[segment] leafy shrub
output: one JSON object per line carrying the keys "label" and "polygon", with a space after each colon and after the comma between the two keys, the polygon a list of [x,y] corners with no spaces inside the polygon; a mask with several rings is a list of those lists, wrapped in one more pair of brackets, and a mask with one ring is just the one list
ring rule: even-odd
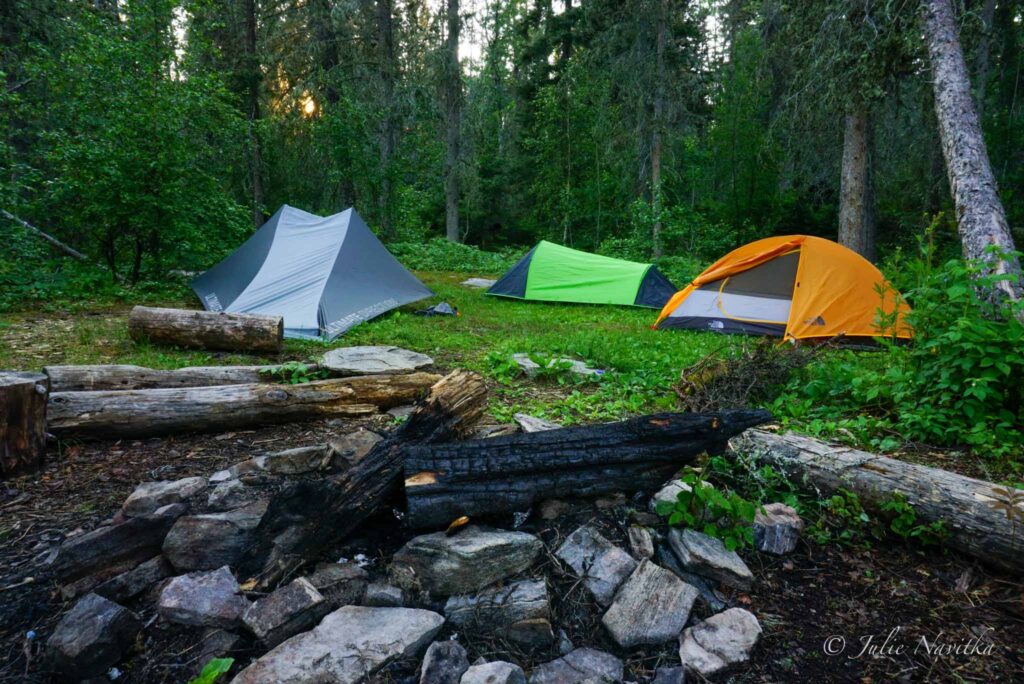
{"label": "leafy shrub", "polygon": [[658,514],[668,517],[668,525],[696,529],[710,536],[719,538],[729,550],[753,545],[753,522],[757,508],[754,503],[733,492],[726,492],[704,481],[704,473],[691,471],[682,475],[680,479],[690,487],[680,491],[675,502],[661,502],[656,506]]}
{"label": "leafy shrub", "polygon": [[522,255],[525,250],[507,250],[500,252],[487,252],[473,246],[450,242],[442,238],[436,238],[425,243],[405,242],[393,243],[387,246],[394,256],[407,267],[415,270],[467,272],[482,274],[499,274],[511,268]]}

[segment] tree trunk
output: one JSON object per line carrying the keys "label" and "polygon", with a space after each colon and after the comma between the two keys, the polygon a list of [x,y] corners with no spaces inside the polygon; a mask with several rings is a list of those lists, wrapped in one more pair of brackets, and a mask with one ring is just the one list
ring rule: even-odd
{"label": "tree trunk", "polygon": [[925,524],[942,521],[948,534],[946,545],[993,566],[1017,573],[1024,571],[1024,490],[967,477],[939,469],[913,464],[858,450],[831,445],[809,438],[792,434],[779,435],[751,429],[730,444],[732,452],[743,458],[752,458],[755,467],[769,465],[785,473],[793,482],[802,483],[823,493],[832,493],[841,487],[854,492],[866,508],[877,511],[882,504],[892,501],[895,493],[901,493],[913,508],[918,523]]}
{"label": "tree trunk", "polygon": [[46,376],[42,374],[10,371],[0,371],[0,480],[41,469],[44,464],[46,436],[46,415],[48,384]]}
{"label": "tree trunk", "polygon": [[324,99],[328,105],[336,105],[339,101],[339,94],[333,83],[334,70],[340,62],[337,43],[337,36],[335,32],[331,15],[331,7],[328,0],[310,0],[309,4],[310,18],[315,39],[317,44],[315,52],[320,70],[320,78],[323,88]]}
{"label": "tree trunk", "polygon": [[157,344],[175,345],[188,348],[211,349],[259,353],[279,353],[283,345],[283,318],[279,316],[146,307],[137,305],[130,312],[128,324],[130,337],[137,342],[144,340]]}
{"label": "tree trunk", "polygon": [[273,498],[256,532],[256,543],[243,564],[243,572],[259,578],[261,587],[270,587],[294,568],[349,534],[385,505],[399,490],[406,450],[411,445],[440,442],[468,436],[486,408],[487,390],[481,377],[468,371],[457,370],[437,382],[403,425],[371,449],[369,453],[348,469],[319,480],[304,480],[291,485]]}
{"label": "tree trunk", "polygon": [[446,238],[452,242],[460,242],[459,217],[459,168],[462,85],[458,49],[461,20],[459,14],[459,0],[447,0],[447,31],[444,82],[446,118],[446,150],[445,173],[446,223]]}
{"label": "tree trunk", "polygon": [[652,207],[655,220],[652,231],[652,256],[658,259],[662,254],[661,234],[662,228],[662,144],[664,128],[665,88],[665,49],[667,34],[667,16],[666,0],[658,0],[658,13],[656,35],[656,79],[653,106],[653,120],[651,156]]}
{"label": "tree trunk", "polygon": [[[43,367],[43,371],[49,380],[51,392],[66,392],[157,389],[264,383],[279,379],[282,366],[276,365],[189,367],[171,370],[154,369],[132,365],[59,365]],[[315,364],[307,364],[306,373],[315,372],[319,367]]]}
{"label": "tree trunk", "polygon": [[260,102],[261,71],[257,52],[258,22],[256,0],[245,0],[245,29],[244,42],[245,64],[244,71],[247,84],[246,95],[246,103],[250,152],[250,177],[252,188],[252,217],[254,229],[261,227],[264,222],[264,193],[262,183],[262,156],[258,130],[258,123],[261,117]]}
{"label": "tree trunk", "polygon": [[361,376],[323,380],[294,385],[265,383],[167,389],[54,393],[50,395],[48,425],[51,432],[62,437],[81,437],[110,439],[224,430],[334,416],[357,416],[373,414],[380,410],[411,403],[426,392],[440,377],[426,372],[413,374]]}
{"label": "tree trunk", "polygon": [[392,6],[392,0],[376,0],[378,35],[380,50],[380,64],[379,73],[381,81],[383,118],[381,122],[380,153],[380,166],[381,180],[379,202],[379,211],[381,232],[386,241],[395,237],[393,224],[391,168],[392,158],[397,147],[397,138],[398,124],[395,113],[395,103],[396,59],[394,41]]}
{"label": "tree trunk", "polygon": [[587,496],[619,491],[642,491],[654,489],[701,453],[721,454],[728,439],[748,428],[771,420],[771,414],[763,410],[735,410],[712,414],[656,414],[613,423],[548,430],[487,439],[409,448],[405,464],[405,487],[409,523],[418,527],[443,527],[459,517],[528,510],[536,501],[559,496]]}
{"label": "tree trunk", "polygon": [[[1017,257],[1009,255],[1015,248],[990,164],[976,109],[972,100],[970,82],[959,39],[954,14],[949,0],[924,0],[925,29],[932,72],[936,115],[965,259],[983,262],[985,274],[1009,277],[998,284],[992,296],[1004,296],[1017,301],[1022,296],[1021,266]],[[989,247],[995,247],[1001,254],[989,254]]]}
{"label": "tree trunk", "polygon": [[875,227],[871,145],[872,137],[870,116],[863,108],[846,116],[845,120],[838,229],[838,242],[871,261],[875,260]]}

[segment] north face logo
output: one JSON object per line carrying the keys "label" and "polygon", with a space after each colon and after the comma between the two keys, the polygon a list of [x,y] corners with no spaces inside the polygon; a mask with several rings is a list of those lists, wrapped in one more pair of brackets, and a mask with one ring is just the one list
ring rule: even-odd
{"label": "north face logo", "polygon": [[723,330],[725,326],[721,320],[713,320],[709,322],[708,327],[713,330]]}

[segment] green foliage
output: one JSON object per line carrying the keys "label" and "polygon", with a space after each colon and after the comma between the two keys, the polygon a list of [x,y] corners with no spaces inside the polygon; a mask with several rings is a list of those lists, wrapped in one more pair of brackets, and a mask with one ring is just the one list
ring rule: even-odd
{"label": "green foliage", "polygon": [[230,670],[234,663],[234,658],[226,657],[212,659],[205,664],[198,676],[189,680],[189,684],[215,684]]}
{"label": "green foliage", "polygon": [[453,243],[441,238],[436,238],[424,243],[401,242],[389,244],[388,248],[405,266],[416,270],[457,272],[490,275],[499,275],[513,266],[522,255],[522,250],[508,250],[501,252],[488,252],[469,245]]}
{"label": "green foliage", "polygon": [[274,368],[261,370],[261,374],[285,384],[303,384],[328,377],[330,373],[324,369],[317,369],[301,362],[295,361],[289,361]]}
{"label": "green foliage", "polygon": [[758,506],[734,492],[724,492],[704,480],[704,473],[691,471],[683,474],[680,479],[690,487],[688,492],[685,488],[678,493],[676,502],[660,502],[657,507],[658,515],[667,516],[669,525],[696,529],[708,535],[721,539],[729,551],[753,545],[753,530],[752,525]]}
{"label": "green foliage", "polygon": [[948,446],[966,446],[979,455],[994,457],[1019,457],[1024,447],[1024,327],[1020,317],[1021,305],[1008,302],[994,303],[980,293],[990,291],[996,279],[980,275],[978,268],[953,259],[934,269],[926,261],[909,263],[904,267],[918,276],[917,285],[906,292],[914,308],[908,319],[916,334],[908,345],[883,341],[880,353],[868,355],[840,351],[803,372],[771,406],[777,415],[811,433],[850,439],[887,452],[910,440]]}
{"label": "green foliage", "polygon": [[927,525],[918,523],[916,512],[902,493],[897,491],[893,495],[891,499],[881,504],[880,510],[889,516],[889,529],[898,536],[905,540],[914,539],[925,545],[937,545],[949,535],[943,520],[934,521]]}

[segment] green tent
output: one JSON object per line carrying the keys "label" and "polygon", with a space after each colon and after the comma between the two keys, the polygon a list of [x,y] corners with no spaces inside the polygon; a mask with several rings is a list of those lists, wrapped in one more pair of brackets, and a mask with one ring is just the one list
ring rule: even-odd
{"label": "green tent", "polygon": [[630,305],[661,309],[676,292],[676,288],[651,264],[643,264],[580,251],[542,240],[488,290],[486,294],[531,300],[584,303]]}

